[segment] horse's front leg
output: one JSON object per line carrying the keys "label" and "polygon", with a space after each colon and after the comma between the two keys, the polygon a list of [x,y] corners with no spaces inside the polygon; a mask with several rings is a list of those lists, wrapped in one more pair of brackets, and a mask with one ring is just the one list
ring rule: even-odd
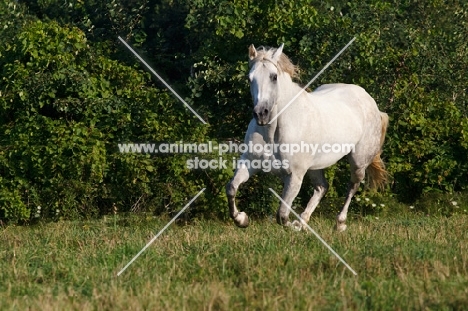
{"label": "horse's front leg", "polygon": [[290,226],[289,218],[290,208],[292,208],[292,204],[300,190],[304,174],[296,174],[292,173],[283,178],[284,182],[284,186],[282,196],[282,200],[279,208],[277,212],[277,220],[278,224],[286,226]]}
{"label": "horse's front leg", "polygon": [[236,194],[239,186],[248,180],[250,176],[254,175],[257,171],[253,169],[248,169],[245,167],[240,167],[236,169],[234,176],[231,180],[226,186],[226,192],[228,201],[230,216],[234,221],[237,226],[243,228],[248,227],[249,223],[249,218],[245,212],[239,212],[236,206],[235,201]]}
{"label": "horse's front leg", "polygon": [[[314,191],[313,195],[310,199],[305,210],[301,215],[302,220],[306,223],[309,222],[309,219],[321,200],[325,195],[329,187],[328,183],[325,177],[323,170],[312,170],[307,172],[314,187]],[[294,228],[301,229],[304,227],[303,222],[299,220],[294,220],[292,224]]]}

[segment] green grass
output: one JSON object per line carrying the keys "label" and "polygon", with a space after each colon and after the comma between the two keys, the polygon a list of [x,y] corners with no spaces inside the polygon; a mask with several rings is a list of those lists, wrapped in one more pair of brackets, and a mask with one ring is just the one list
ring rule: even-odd
{"label": "green grass", "polygon": [[92,221],[41,223],[31,226],[9,226],[2,229],[0,236],[0,310],[153,310],[443,310],[462,310],[468,306],[468,215],[430,216],[419,213],[403,213],[397,216],[355,216],[348,220],[348,230],[341,234],[334,233],[332,218],[316,215],[309,223],[349,264],[358,274],[357,278],[341,264],[312,234],[285,229],[270,220],[253,221],[248,229],[239,229],[232,224],[206,220],[174,224],[120,276],[116,275],[169,220],[150,217],[118,217],[115,223],[113,217]]}

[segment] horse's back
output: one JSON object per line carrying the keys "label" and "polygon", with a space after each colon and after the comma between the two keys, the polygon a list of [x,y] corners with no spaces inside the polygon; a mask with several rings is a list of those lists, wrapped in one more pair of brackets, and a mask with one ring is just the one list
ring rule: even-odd
{"label": "horse's back", "polygon": [[315,103],[317,108],[323,111],[327,111],[332,114],[335,118],[341,116],[347,115],[349,117],[356,116],[362,124],[364,124],[371,120],[375,119],[380,116],[380,112],[374,99],[369,95],[365,89],[357,85],[351,84],[328,84],[322,85],[309,94]]}
{"label": "horse's back", "polygon": [[339,91],[349,87],[350,86],[355,86],[359,87],[356,85],[340,83],[334,83],[332,84],[325,84],[321,85],[313,91],[313,93],[319,95],[323,95],[327,93],[335,91]]}
{"label": "horse's back", "polygon": [[356,98],[362,100],[370,101],[371,103],[375,103],[372,97],[368,94],[366,90],[360,86],[352,84],[334,83],[336,84],[325,84],[320,86],[312,92],[310,94],[316,97],[321,97],[326,96],[327,98],[334,97],[338,97],[347,102],[351,99]]}

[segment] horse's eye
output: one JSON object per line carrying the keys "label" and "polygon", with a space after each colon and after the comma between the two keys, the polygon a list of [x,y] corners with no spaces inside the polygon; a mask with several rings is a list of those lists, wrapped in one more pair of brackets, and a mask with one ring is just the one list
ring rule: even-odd
{"label": "horse's eye", "polygon": [[270,78],[272,82],[276,82],[277,80],[277,74],[272,74],[271,73]]}

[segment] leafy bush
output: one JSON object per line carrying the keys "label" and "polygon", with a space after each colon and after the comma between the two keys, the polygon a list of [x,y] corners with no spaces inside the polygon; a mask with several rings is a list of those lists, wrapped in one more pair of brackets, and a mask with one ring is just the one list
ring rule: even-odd
{"label": "leafy bush", "polygon": [[71,27],[64,27],[53,21],[34,20],[26,23],[11,36],[6,48],[2,49],[3,79],[1,83],[1,131],[0,167],[1,177],[0,190],[2,196],[0,209],[4,217],[13,221],[28,219],[37,206],[41,206],[43,217],[60,215],[71,217],[78,215],[93,215],[110,210],[114,206],[120,211],[157,206],[160,212],[179,209],[181,204],[201,189],[199,173],[185,169],[185,155],[176,155],[172,158],[153,157],[148,154],[119,154],[118,143],[141,141],[198,141],[203,140],[206,129],[166,92],[161,91],[151,85],[149,75],[107,58],[102,50],[92,47],[81,30]]}

